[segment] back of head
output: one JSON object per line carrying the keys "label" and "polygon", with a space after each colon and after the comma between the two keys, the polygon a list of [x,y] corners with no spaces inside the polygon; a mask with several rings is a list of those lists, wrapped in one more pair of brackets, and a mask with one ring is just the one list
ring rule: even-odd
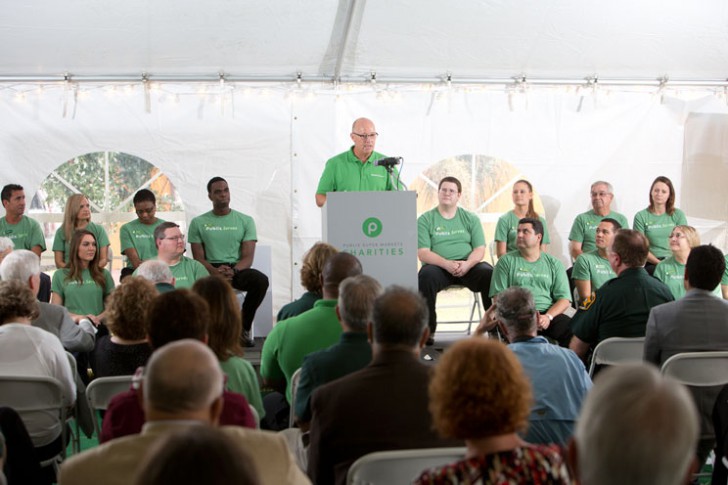
{"label": "back of head", "polygon": [[196,281],[192,287],[192,291],[202,297],[207,304],[210,314],[208,332],[209,339],[208,344],[219,360],[223,361],[232,356],[242,356],[243,352],[240,343],[240,339],[242,331],[242,322],[240,308],[231,285],[223,279],[216,276],[209,276]]}
{"label": "back of head", "polygon": [[223,375],[216,357],[207,346],[197,340],[186,339],[170,343],[155,351],[150,358],[145,370],[143,385],[145,409],[172,415],[201,411],[209,407],[223,392]]}
{"label": "back of head", "polygon": [[151,305],[147,314],[147,332],[152,349],[158,349],[168,343],[183,339],[192,339],[204,341],[208,333],[209,311],[206,303],[201,297],[186,289],[180,289],[162,294],[155,298]]}
{"label": "back of head", "polygon": [[348,277],[355,276],[362,274],[362,267],[360,261],[354,256],[348,253],[340,252],[329,257],[324,266],[323,273],[323,292],[334,297],[338,297],[338,288],[341,282]]}
{"label": "back of head", "polygon": [[360,275],[347,278],[340,284],[339,291],[338,305],[341,318],[352,332],[365,332],[367,324],[371,319],[374,302],[377,297],[382,294],[383,289],[377,280],[367,275]]}
{"label": "back of head", "polygon": [[180,432],[170,433],[154,445],[141,465],[136,480],[136,485],[196,485],[200,484],[215,485],[257,485],[261,483],[253,459],[241,446],[219,429],[209,426],[194,426]]}
{"label": "back of head", "polygon": [[129,340],[140,340],[146,338],[146,330],[147,312],[158,293],[155,287],[151,282],[139,277],[130,276],[124,279],[123,283],[112,292],[106,303],[106,324],[111,332],[118,337]]}
{"label": "back of head", "polygon": [[11,323],[18,322],[18,318],[26,318],[30,320],[38,317],[38,302],[35,296],[26,284],[16,280],[0,281],[0,324]]}
{"label": "back of head", "polygon": [[629,229],[619,229],[615,236],[612,244],[611,251],[619,255],[623,264],[631,268],[643,267],[645,265],[649,251],[649,244],[645,236],[640,232]]}
{"label": "back of head", "polygon": [[173,277],[168,264],[162,261],[156,260],[146,260],[136,269],[136,275],[154,283],[167,283],[171,284]]}
{"label": "back of head", "polygon": [[321,294],[322,290],[322,284],[321,279],[324,267],[327,260],[339,251],[333,246],[323,242],[317,242],[307,251],[302,260],[301,275],[301,283],[309,292]]}
{"label": "back of head", "polygon": [[8,237],[0,237],[0,253],[3,253],[9,250],[15,249],[14,248],[14,244],[12,240]]}
{"label": "back of head", "polygon": [[582,484],[593,485],[624,483],[652,483],[666,485],[685,483],[695,453],[699,432],[698,416],[690,394],[685,387],[670,379],[662,376],[657,369],[646,364],[613,366],[600,373],[585,401],[574,434],[577,463],[577,473]]}
{"label": "back of head", "polygon": [[530,335],[536,331],[536,310],[533,296],[528,289],[520,287],[511,287],[498,294],[496,302],[496,318],[506,326],[509,336],[513,337]]}
{"label": "back of head", "polygon": [[5,281],[14,280],[27,284],[30,278],[34,275],[40,274],[40,260],[38,256],[31,251],[23,249],[19,249],[12,252],[1,261],[0,266],[0,279]]}
{"label": "back of head", "polygon": [[372,315],[373,339],[376,344],[383,347],[416,348],[420,341],[427,326],[429,315],[425,300],[419,293],[399,286],[394,285],[389,287],[375,300]]}
{"label": "back of head", "polygon": [[430,408],[435,426],[443,437],[459,439],[476,439],[512,433],[525,429],[530,411],[532,395],[529,380],[515,355],[503,343],[483,338],[471,338],[457,342],[446,351],[436,366],[429,388]]}
{"label": "back of head", "polygon": [[[711,245],[703,245],[692,248],[687,260],[685,270],[685,274],[691,287],[711,291],[715,289],[721,281],[723,275],[725,271],[725,259],[721,251]],[[0,272],[3,266],[0,265]]]}

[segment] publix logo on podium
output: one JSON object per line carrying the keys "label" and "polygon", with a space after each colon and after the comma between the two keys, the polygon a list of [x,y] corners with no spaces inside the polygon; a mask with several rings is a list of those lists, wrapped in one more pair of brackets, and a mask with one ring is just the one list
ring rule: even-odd
{"label": "publix logo on podium", "polygon": [[362,230],[365,236],[372,238],[376,238],[381,234],[382,230],[382,222],[378,219],[374,217],[370,217],[365,220],[362,225]]}

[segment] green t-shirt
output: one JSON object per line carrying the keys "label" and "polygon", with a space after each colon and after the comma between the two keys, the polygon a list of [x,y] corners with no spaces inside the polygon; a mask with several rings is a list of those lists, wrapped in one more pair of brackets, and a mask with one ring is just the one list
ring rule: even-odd
{"label": "green t-shirt", "polygon": [[723,276],[721,281],[721,285],[728,285],[728,254],[726,254],[725,257],[726,264],[726,268]]}
{"label": "green t-shirt", "polygon": [[[315,194],[325,194],[329,192],[356,191],[382,191],[393,190],[389,175],[383,166],[374,166],[374,162],[386,157],[380,153],[374,151],[364,164],[354,156],[353,150],[349,149],[345,152],[335,156],[327,161]],[[399,177],[398,170],[394,168],[393,176],[397,181]]]}
{"label": "green t-shirt", "polygon": [[426,248],[446,259],[451,261],[466,260],[472,251],[476,248],[485,245],[485,240],[481,223],[477,215],[462,208],[458,207],[455,216],[451,219],[444,219],[436,207],[420,215],[418,219],[418,248]]}
{"label": "green t-shirt", "polygon": [[244,395],[250,405],[254,407],[260,418],[265,417],[265,411],[262,402],[262,397],[257,375],[251,363],[241,357],[234,356],[220,362],[220,366],[223,372],[227,376],[226,389],[229,391]]}
{"label": "green t-shirt", "polygon": [[572,278],[575,280],[587,280],[591,282],[592,293],[602,286],[607,281],[617,276],[612,269],[608,260],[600,256],[597,250],[587,252],[583,253],[577,257],[573,267]]}
{"label": "green t-shirt", "polygon": [[543,313],[549,309],[558,299],[565,299],[571,301],[570,289],[565,269],[562,263],[552,256],[542,252],[538,260],[534,262],[527,262],[517,250],[503,255],[496,264],[492,278],[489,295],[492,297],[512,286],[524,287],[532,292],[537,310]]}
{"label": "green t-shirt", "polygon": [[98,285],[92,278],[88,269],[83,270],[82,275],[82,282],[75,280],[68,280],[67,276],[69,272],[69,268],[64,268],[56,271],[53,275],[51,291],[59,295],[63,300],[63,305],[71,313],[82,315],[90,314],[94,315],[98,315],[104,311],[104,299],[111,293],[114,288],[114,283],[111,275],[106,269],[102,269],[105,280],[105,289]]}
{"label": "green t-shirt", "polygon": [[[669,289],[676,300],[681,298],[687,293],[684,285],[684,279],[685,265],[678,262],[673,256],[669,256],[656,265],[653,276],[664,283]],[[719,284],[712,292],[718,296],[722,297]]]}
{"label": "green t-shirt", "polygon": [[[53,251],[60,251],[64,253],[64,261],[68,264],[70,253],[69,255],[70,247],[70,241],[66,241],[64,231],[63,225],[61,225],[56,232],[52,248]],[[97,248],[108,247],[110,243],[105,229],[100,225],[90,222],[85,229],[92,233],[96,237]]]}
{"label": "green t-shirt", "polygon": [[[518,249],[516,244],[518,223],[520,219],[513,211],[510,211],[502,215],[498,220],[496,227],[494,240],[498,242],[506,242],[507,253]],[[544,217],[539,216],[539,217],[544,229],[542,244],[551,244],[546,221]]]}
{"label": "green t-shirt", "polygon": [[687,225],[687,220],[685,214],[679,209],[675,208],[672,215],[665,213],[658,216],[653,214],[647,209],[638,212],[634,218],[634,229],[644,234],[648,240],[650,245],[650,251],[656,258],[664,258],[672,255],[669,245],[669,236],[676,225]]}
{"label": "green t-shirt", "polygon": [[[135,249],[140,259],[144,261],[152,259],[157,256],[157,250],[154,238],[154,231],[157,226],[165,221],[158,219],[155,223],[148,225],[142,223],[138,218],[123,225],[120,230],[120,245],[122,254],[129,249]],[[132,267],[131,261],[127,258],[127,267]]]}
{"label": "green t-shirt", "polygon": [[15,249],[23,249],[30,250],[35,246],[40,246],[43,252],[46,250],[46,245],[44,235],[38,222],[26,216],[22,216],[21,220],[16,224],[9,224],[5,217],[0,218],[0,236],[7,237],[13,241]]}
{"label": "green t-shirt", "polygon": [[249,216],[232,209],[228,215],[218,216],[211,211],[194,218],[190,223],[188,239],[190,243],[201,243],[204,247],[206,260],[211,263],[235,263],[241,259],[241,244],[245,241],[257,241],[256,229],[254,220]]}
{"label": "green t-shirt", "polygon": [[629,225],[625,216],[619,213],[612,211],[606,216],[598,215],[591,210],[578,215],[575,219],[568,237],[569,241],[581,242],[582,246],[582,252],[592,251],[596,249],[595,237],[597,228],[600,222],[606,218],[611,218],[617,221],[624,229],[628,229]]}

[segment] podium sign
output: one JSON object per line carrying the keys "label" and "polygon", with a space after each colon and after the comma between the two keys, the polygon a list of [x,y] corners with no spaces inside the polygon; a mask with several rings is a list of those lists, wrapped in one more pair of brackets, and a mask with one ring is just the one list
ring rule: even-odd
{"label": "podium sign", "polygon": [[396,284],[417,290],[417,232],[416,193],[411,191],[393,192],[328,192],[323,217],[323,240],[340,250],[354,255],[361,261],[364,273],[375,278],[384,286]]}

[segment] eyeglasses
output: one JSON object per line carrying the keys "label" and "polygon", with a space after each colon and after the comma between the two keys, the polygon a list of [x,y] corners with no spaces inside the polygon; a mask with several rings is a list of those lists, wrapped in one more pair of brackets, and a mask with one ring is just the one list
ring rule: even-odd
{"label": "eyeglasses", "polygon": [[368,134],[364,134],[352,133],[352,134],[357,136],[366,141],[368,139],[375,139],[378,135],[378,133],[374,132],[376,133]]}
{"label": "eyeglasses", "polygon": [[182,241],[186,238],[185,237],[184,235],[180,235],[178,236],[166,237],[162,238],[162,239],[174,241]]}

